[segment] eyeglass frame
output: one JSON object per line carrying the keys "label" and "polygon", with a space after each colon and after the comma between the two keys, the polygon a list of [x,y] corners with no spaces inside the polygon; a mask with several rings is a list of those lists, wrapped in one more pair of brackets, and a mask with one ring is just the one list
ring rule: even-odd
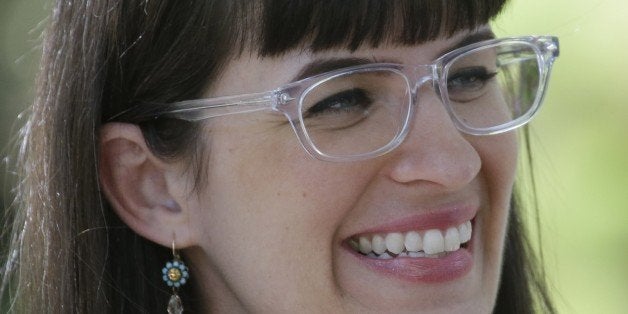
{"label": "eyeglass frame", "polygon": [[[418,91],[423,84],[431,81],[433,89],[443,104],[457,129],[464,133],[478,136],[499,134],[513,130],[527,124],[537,112],[544,98],[553,62],[559,55],[559,42],[556,36],[520,36],[485,40],[456,49],[444,54],[430,64],[419,65],[388,63],[372,63],[341,68],[285,84],[271,91],[182,101],[165,104],[145,103],[138,104],[111,117],[108,121],[124,120],[122,122],[143,121],[165,117],[188,121],[196,121],[236,114],[250,113],[268,110],[283,113],[291,125],[301,145],[311,156],[324,161],[355,161],[375,158],[393,150],[402,143],[410,129],[410,124],[417,106],[416,102]],[[388,144],[372,152],[351,156],[332,156],[320,151],[312,141],[307,133],[301,112],[303,100],[311,90],[324,83],[335,78],[353,73],[368,71],[385,70],[396,72],[406,80],[408,93],[407,110],[401,130]],[[512,121],[496,126],[479,129],[467,126],[456,116],[447,97],[447,76],[450,66],[457,60],[479,50],[509,44],[526,44],[535,52],[539,67],[539,80],[535,100],[526,113]],[[431,75],[416,76],[418,69],[431,69]]]}

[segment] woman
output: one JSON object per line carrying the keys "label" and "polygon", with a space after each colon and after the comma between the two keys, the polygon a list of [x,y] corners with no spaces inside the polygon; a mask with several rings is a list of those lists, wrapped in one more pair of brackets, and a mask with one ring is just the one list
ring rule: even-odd
{"label": "woman", "polygon": [[58,1],[45,42],[38,97],[23,134],[20,192],[4,286],[15,294],[13,309],[26,312],[156,312],[183,308],[191,312],[388,312],[465,313],[553,311],[521,226],[513,192],[519,143],[515,129],[527,123],[540,105],[551,63],[558,54],[557,40],[548,36],[497,40],[486,23],[501,11],[504,1],[344,1],[322,2],[272,1],[95,1],[82,3]]}

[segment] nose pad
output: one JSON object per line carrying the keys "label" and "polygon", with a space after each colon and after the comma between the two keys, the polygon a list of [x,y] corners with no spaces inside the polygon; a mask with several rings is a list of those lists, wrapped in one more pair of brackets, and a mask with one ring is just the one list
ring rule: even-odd
{"label": "nose pad", "polygon": [[[415,124],[420,123],[419,120],[420,116],[425,115],[426,108],[427,104],[435,103],[433,104],[438,106],[438,111],[442,111],[447,116],[448,120],[444,120],[458,131],[458,129],[454,122],[450,112],[443,102],[446,101],[442,98],[440,88],[435,79],[431,75],[427,76],[418,77],[412,91],[412,102],[414,106],[411,119],[410,127],[411,129],[415,128]],[[423,100],[418,99],[423,97]],[[429,83],[431,85],[425,85]]]}
{"label": "nose pad", "polygon": [[413,97],[413,102],[416,106],[419,100],[415,98],[420,95],[419,91],[426,83],[431,82],[432,88],[438,96],[439,94],[440,96],[440,91],[438,87],[438,85],[432,76],[423,76],[416,79],[416,80],[415,86],[414,84],[412,91]]}
{"label": "nose pad", "polygon": [[[445,107],[443,98],[441,97],[441,93],[440,88],[433,76],[434,75],[427,75],[419,77],[415,81],[415,85],[413,86],[412,93],[413,103],[416,111],[416,107],[420,107],[418,97],[426,95],[432,92],[435,97],[439,100],[441,106],[449,115],[449,111]],[[425,85],[429,83],[431,85]],[[421,88],[423,90],[421,93]],[[417,113],[413,113],[416,115]]]}
{"label": "nose pad", "polygon": [[[480,170],[481,162],[478,152],[460,132],[455,125],[441,98],[438,87],[431,76],[426,76],[418,79],[413,91],[414,115],[411,119],[408,132],[402,144],[397,148],[398,153],[390,174],[392,179],[401,183],[408,183],[416,181],[428,181],[452,188],[456,188],[466,184],[472,180]],[[432,86],[425,85],[432,81]]]}

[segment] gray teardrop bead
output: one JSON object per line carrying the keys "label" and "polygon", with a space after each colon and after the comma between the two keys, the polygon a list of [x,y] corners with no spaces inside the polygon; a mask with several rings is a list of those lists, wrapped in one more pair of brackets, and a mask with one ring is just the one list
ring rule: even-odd
{"label": "gray teardrop bead", "polygon": [[168,314],[182,314],[183,312],[183,308],[181,300],[178,295],[174,294],[170,298],[167,309]]}

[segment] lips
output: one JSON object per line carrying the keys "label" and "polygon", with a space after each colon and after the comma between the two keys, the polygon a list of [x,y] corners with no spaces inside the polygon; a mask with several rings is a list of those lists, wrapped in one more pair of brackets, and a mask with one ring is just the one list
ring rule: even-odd
{"label": "lips", "polygon": [[471,246],[473,235],[473,219],[478,210],[473,207],[456,208],[456,209],[437,211],[403,219],[384,224],[349,237],[345,242],[345,246],[359,262],[377,273],[410,282],[441,282],[454,280],[463,276],[470,271],[473,261]]}

